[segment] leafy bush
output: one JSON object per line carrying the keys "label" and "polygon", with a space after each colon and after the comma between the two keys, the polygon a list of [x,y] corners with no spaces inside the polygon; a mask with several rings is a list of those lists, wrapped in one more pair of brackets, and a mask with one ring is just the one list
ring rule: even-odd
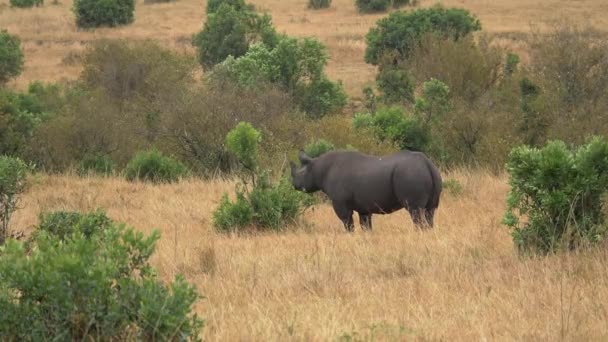
{"label": "leafy bush", "polygon": [[510,76],[510,75],[514,74],[517,70],[518,64],[519,66],[520,59],[519,55],[518,55],[514,53],[508,53],[506,58],[505,67],[505,74]]}
{"label": "leafy bush", "polygon": [[[227,147],[237,158],[242,168],[246,169],[246,175],[241,176],[241,182],[237,185],[235,202],[231,202],[225,193],[219,205],[214,212],[213,217],[214,226],[220,231],[229,231],[240,230],[253,224],[257,228],[269,228],[277,230],[287,223],[293,221],[302,210],[312,203],[309,195],[296,191],[286,177],[281,178],[277,184],[272,184],[268,170],[260,171],[258,167],[259,163],[258,146],[262,135],[248,123],[240,122],[226,137]],[[249,190],[248,184],[252,184]]]}
{"label": "leafy bush", "polygon": [[43,4],[43,0],[10,0],[11,7],[15,7],[26,8],[36,6],[40,6]]}
{"label": "leafy bush", "polygon": [[[85,214],[81,217],[49,214],[40,226],[52,227],[56,222],[61,229],[39,230],[30,243],[34,248],[30,248],[23,242],[9,241],[4,247],[0,247],[0,290],[0,340],[43,340],[51,336],[65,340],[197,340],[204,321],[191,313],[194,303],[199,297],[194,286],[189,284],[180,275],[167,286],[157,276],[149,261],[159,237],[157,230],[148,236],[119,224],[110,223],[102,213]],[[94,218],[105,218],[99,222]]]}
{"label": "leafy bush", "polygon": [[329,81],[324,73],[324,68],[327,63],[328,57],[325,46],[318,39],[307,38],[299,40],[294,38],[282,36],[274,48],[261,44],[254,44],[245,55],[239,58],[229,58],[215,69],[214,73],[221,73],[230,79],[245,87],[257,87],[264,82],[278,85],[295,99],[301,109],[313,118],[319,118],[330,112],[340,110],[346,103],[346,95],[341,84]]}
{"label": "leafy bush", "polygon": [[245,10],[254,11],[255,7],[251,4],[247,4],[244,0],[207,0],[207,6],[206,11],[208,15],[217,12],[220,6],[224,4],[229,6],[233,8],[238,11],[243,11]]}
{"label": "leafy bush", "polygon": [[17,208],[19,197],[25,190],[27,183],[27,169],[24,163],[19,159],[6,156],[0,156],[0,237],[0,246],[4,243],[8,233],[9,223],[12,214]]}
{"label": "leafy bush", "polygon": [[73,238],[75,234],[83,234],[85,238],[89,238],[96,234],[101,234],[113,224],[112,220],[100,209],[95,212],[85,212],[85,213],[65,211],[58,211],[47,213],[43,213],[39,215],[39,225],[37,226],[35,235],[45,232],[57,238],[62,241]]}
{"label": "leafy bush", "polygon": [[592,243],[602,240],[606,232],[605,215],[603,211],[604,197],[608,189],[608,142],[603,138],[595,137],[587,144],[575,150],[570,149],[562,141],[551,141],[544,148],[517,147],[510,153],[507,165],[507,169],[510,175],[509,183],[511,187],[507,202],[508,208],[503,221],[511,230],[514,242],[520,252],[527,253],[531,252],[544,253],[555,251],[559,249],[572,249],[583,243]]}
{"label": "leafy bush", "polygon": [[179,161],[164,155],[156,149],[138,153],[127,165],[125,169],[125,175],[127,179],[131,181],[137,179],[144,181],[150,181],[156,183],[169,183],[178,181],[180,178],[188,176],[190,172],[184,164]]}
{"label": "leafy bush", "polygon": [[308,8],[317,9],[329,8],[331,5],[332,0],[309,0],[308,3]]}
{"label": "leafy bush", "polygon": [[114,167],[114,163],[110,156],[101,154],[91,154],[86,156],[81,160],[79,164],[78,171],[80,175],[95,174],[107,176],[112,174]]}
{"label": "leafy bush", "polygon": [[437,121],[442,118],[451,110],[450,97],[450,90],[448,86],[439,80],[431,79],[423,84],[423,92],[422,96],[416,99],[414,109],[415,113],[425,125],[428,125],[439,122]]}
{"label": "leafy bush", "polygon": [[381,71],[380,71],[376,78],[376,83],[378,88],[383,94],[382,100],[386,103],[411,103],[414,99],[414,92],[415,84],[408,72],[401,69],[387,68]]}
{"label": "leafy bush", "polygon": [[390,7],[397,8],[409,5],[413,5],[417,4],[417,0],[355,0],[355,4],[357,8],[360,13],[368,13],[381,12],[386,11]]}
{"label": "leafy bush", "polygon": [[114,27],[122,25],[126,25],[132,23],[134,19],[135,0],[75,0],[73,10],[76,16],[76,25],[81,28],[93,28],[105,26],[110,27]]}
{"label": "leafy bush", "polygon": [[208,12],[208,18],[204,25],[203,30],[194,36],[192,43],[197,48],[198,54],[198,60],[205,69],[210,69],[217,64],[222,62],[229,56],[236,58],[244,55],[253,43],[260,42],[272,47],[276,44],[277,35],[272,25],[270,15],[265,15],[261,16],[253,11],[249,8],[243,8],[226,3],[212,3],[213,12]]}
{"label": "leafy bush", "polygon": [[20,39],[16,36],[9,34],[5,29],[0,32],[0,85],[4,84],[11,79],[19,75],[22,71],[24,60],[23,52],[22,52]]}
{"label": "leafy bush", "polygon": [[397,11],[378,21],[375,27],[371,28],[366,37],[367,45],[365,56],[366,62],[376,65],[381,64],[383,58],[390,55],[393,59],[390,63],[408,58],[413,48],[419,43],[425,34],[432,33],[444,39],[458,40],[470,33],[481,29],[480,22],[465,9],[447,8],[438,5],[433,7],[419,9],[409,12]]}
{"label": "leafy bush", "polygon": [[334,150],[335,148],[334,144],[324,139],[318,139],[318,140],[311,142],[305,146],[303,150],[306,154],[312,158],[315,158],[327,152]]}

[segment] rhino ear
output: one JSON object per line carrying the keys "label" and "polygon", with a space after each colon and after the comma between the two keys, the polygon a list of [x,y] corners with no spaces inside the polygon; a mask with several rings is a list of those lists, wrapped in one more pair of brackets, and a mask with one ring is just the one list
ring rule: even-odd
{"label": "rhino ear", "polygon": [[306,165],[312,162],[312,158],[307,155],[303,150],[300,150],[299,155],[299,159],[302,165]]}

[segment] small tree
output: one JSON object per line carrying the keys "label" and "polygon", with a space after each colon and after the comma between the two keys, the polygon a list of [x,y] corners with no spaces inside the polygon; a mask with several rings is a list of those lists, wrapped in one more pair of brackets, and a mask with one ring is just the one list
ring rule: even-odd
{"label": "small tree", "polygon": [[[419,44],[423,36],[428,33],[432,33],[442,38],[456,40],[482,28],[478,19],[473,16],[465,9],[447,8],[438,5],[433,7],[419,9],[409,12],[397,11],[378,21],[375,27],[371,28],[366,37],[367,45],[365,56],[366,62],[375,65],[386,63],[392,64],[408,58],[415,44]],[[393,56],[387,62],[382,61],[387,56]]]}
{"label": "small tree", "polygon": [[27,173],[26,165],[19,159],[6,156],[0,156],[0,237],[0,246],[4,243],[7,237],[9,226],[9,222],[12,214],[17,208],[19,197],[25,190],[27,185],[26,179]]}
{"label": "small tree", "polygon": [[213,12],[208,12],[208,18],[204,25],[203,30],[194,36],[192,43],[197,49],[198,53],[198,60],[205,69],[210,69],[217,64],[222,62],[229,56],[236,58],[244,55],[252,44],[258,42],[262,42],[270,47],[276,44],[277,36],[269,15],[260,15],[254,12],[248,7],[235,6],[229,3],[213,4]]}
{"label": "small tree", "polygon": [[43,4],[43,0],[10,0],[11,7],[29,8],[30,7],[36,6],[40,6]]}
{"label": "small tree", "polygon": [[419,116],[423,125],[428,126],[435,124],[451,110],[450,97],[450,91],[448,86],[439,80],[432,79],[424,83],[423,88],[423,96],[416,99],[414,110],[415,110],[415,114]]}
{"label": "small tree", "polygon": [[9,34],[5,29],[0,32],[0,86],[4,84],[11,79],[17,76],[21,73],[24,61],[22,60],[24,59],[19,38],[13,35]]}
{"label": "small tree", "polygon": [[76,25],[81,28],[92,28],[105,26],[112,27],[133,23],[134,17],[135,4],[134,0],[75,0],[73,10],[76,16]]}
{"label": "small tree", "polygon": [[226,146],[230,152],[234,154],[242,168],[248,175],[254,185],[258,168],[258,150],[261,139],[261,133],[255,129],[252,125],[246,122],[240,122],[236,127],[227,134],[226,139]]}
{"label": "small tree", "polygon": [[507,210],[503,222],[510,228],[514,243],[521,253],[547,253],[562,249],[572,249],[583,243],[594,243],[603,239],[606,233],[605,214],[604,210],[605,196],[608,191],[608,142],[603,138],[595,137],[587,144],[575,150],[570,149],[562,141],[552,141],[542,148],[519,147],[511,151],[507,165],[507,169],[510,175],[509,183],[511,187],[507,201]]}
{"label": "small tree", "polygon": [[415,85],[413,79],[407,71],[400,69],[387,68],[381,71],[380,71],[376,78],[376,83],[378,88],[383,94],[382,100],[387,103],[411,103],[414,99],[414,89]]}
{"label": "small tree", "polygon": [[332,0],[309,0],[308,3],[308,8],[314,9],[318,9],[329,8],[331,5]]}

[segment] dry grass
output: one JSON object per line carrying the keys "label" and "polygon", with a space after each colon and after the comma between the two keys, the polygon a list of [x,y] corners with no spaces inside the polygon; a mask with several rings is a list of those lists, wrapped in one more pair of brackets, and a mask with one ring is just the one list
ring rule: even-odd
{"label": "dry grass", "polygon": [[[132,25],[115,29],[101,29],[89,32],[76,30],[71,10],[72,2],[68,0],[57,0],[59,4],[52,4],[53,0],[47,0],[44,7],[24,10],[8,8],[8,0],[0,0],[0,26],[21,37],[25,47],[26,63],[24,74],[14,82],[16,87],[23,88],[32,80],[52,81],[76,78],[80,70],[80,55],[90,41],[104,37],[139,39],[152,38],[179,50],[193,51],[190,45],[191,36],[201,29],[204,18],[205,1],[195,0],[181,0],[166,4],[144,5],[142,0],[137,0],[135,21]],[[343,80],[349,94],[358,97],[364,83],[374,80],[375,69],[364,63],[365,35],[369,29],[382,15],[357,15],[353,0],[334,0],[331,9],[317,11],[307,10],[307,0],[250,0],[262,9],[270,11],[278,30],[296,36],[316,36],[328,46],[331,57],[328,69],[331,78]],[[575,22],[593,26],[604,31],[608,30],[608,3],[604,0],[547,0],[541,1],[519,0],[442,0],[443,5],[464,7],[480,17],[485,31],[507,37],[506,42],[517,47],[521,44],[517,34],[528,31],[531,23],[567,18]],[[421,0],[421,6],[431,6],[436,0]]]}
{"label": "dry grass", "polygon": [[205,297],[196,308],[207,322],[204,334],[207,340],[227,341],[242,340],[282,340],[323,341],[351,337],[356,340],[607,340],[608,333],[608,249],[602,248],[577,254],[535,259],[520,259],[515,255],[509,234],[500,223],[507,189],[506,179],[476,171],[452,173],[446,177],[458,179],[463,185],[463,193],[457,197],[445,193],[438,214],[436,229],[425,232],[415,231],[407,214],[403,211],[375,218],[375,231],[366,234],[357,228],[354,234],[346,234],[328,205],[323,205],[307,213],[305,222],[286,233],[249,236],[226,236],[215,233],[211,226],[211,214],[224,191],[230,191],[233,183],[225,181],[189,181],[174,185],[155,186],[129,183],[119,179],[81,179],[69,176],[41,176],[25,196],[13,222],[13,228],[26,228],[35,225],[39,211],[59,209],[87,210],[102,207],[113,219],[126,222],[143,231],[159,228],[163,234],[153,261],[165,280],[182,271]]}

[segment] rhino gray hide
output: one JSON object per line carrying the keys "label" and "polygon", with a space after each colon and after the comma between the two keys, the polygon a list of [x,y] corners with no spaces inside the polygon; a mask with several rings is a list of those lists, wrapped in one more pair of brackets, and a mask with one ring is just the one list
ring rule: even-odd
{"label": "rhino gray hide", "polygon": [[292,184],[298,190],[310,193],[320,190],[328,196],[332,203],[335,212],[348,231],[353,231],[354,227],[352,215],[354,211],[358,212],[362,228],[372,230],[372,214],[388,214],[403,208],[408,210],[415,225],[420,228],[432,227],[434,214],[438,206],[442,187],[442,179],[436,167],[422,152],[402,151],[382,157],[368,155],[351,151],[331,151],[313,159],[300,150],[299,158],[301,163],[300,169],[291,161]]}

